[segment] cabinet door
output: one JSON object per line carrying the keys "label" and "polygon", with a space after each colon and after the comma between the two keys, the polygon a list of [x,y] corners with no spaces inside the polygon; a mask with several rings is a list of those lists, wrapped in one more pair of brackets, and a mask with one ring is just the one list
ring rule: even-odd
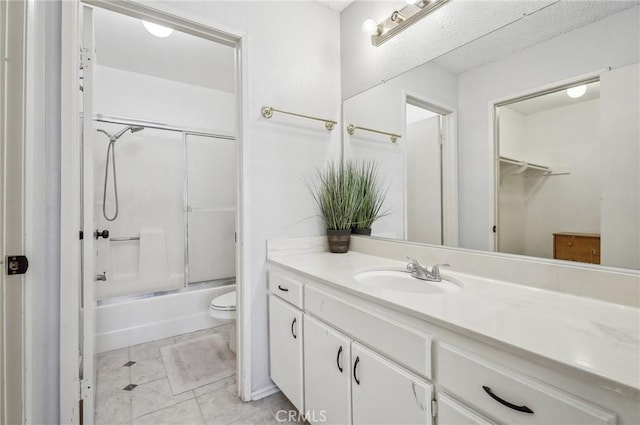
{"label": "cabinet door", "polygon": [[302,312],[274,295],[270,295],[269,325],[270,337],[270,374],[271,378],[284,394],[299,411],[304,411],[303,400],[303,339]]}
{"label": "cabinet door", "polygon": [[351,423],[351,394],[350,339],[308,315],[304,316],[304,328],[305,342],[304,346],[305,396],[305,407],[308,420],[313,423],[334,424],[345,425]]}
{"label": "cabinet door", "polygon": [[437,425],[491,425],[494,424],[470,409],[443,393],[438,392]]}
{"label": "cabinet door", "polygon": [[371,425],[378,424],[431,424],[432,420],[431,412],[432,386],[404,369],[375,353],[354,342],[352,346],[352,416],[354,425],[363,424]]}

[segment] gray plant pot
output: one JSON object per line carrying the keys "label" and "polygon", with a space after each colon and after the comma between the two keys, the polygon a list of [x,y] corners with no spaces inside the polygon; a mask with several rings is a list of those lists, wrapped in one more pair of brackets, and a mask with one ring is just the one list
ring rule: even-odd
{"label": "gray plant pot", "polygon": [[327,229],[327,234],[330,252],[335,253],[344,253],[348,252],[350,240],[351,233],[351,229],[341,230],[337,230]]}

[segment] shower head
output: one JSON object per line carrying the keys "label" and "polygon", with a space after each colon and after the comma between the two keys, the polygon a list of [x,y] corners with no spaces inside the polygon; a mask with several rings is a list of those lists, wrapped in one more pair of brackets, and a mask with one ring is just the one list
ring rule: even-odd
{"label": "shower head", "polygon": [[129,130],[133,133],[138,132],[145,129],[143,128],[145,127],[135,126],[128,126],[123,129],[114,135],[110,134],[106,130],[102,129],[98,129],[96,130],[103,133],[111,140],[109,141],[114,142],[120,138],[123,134]]}
{"label": "shower head", "polygon": [[143,127],[135,126],[129,126],[118,132],[114,137],[114,141],[118,139],[125,133],[129,130],[133,133],[140,131],[144,129]]}

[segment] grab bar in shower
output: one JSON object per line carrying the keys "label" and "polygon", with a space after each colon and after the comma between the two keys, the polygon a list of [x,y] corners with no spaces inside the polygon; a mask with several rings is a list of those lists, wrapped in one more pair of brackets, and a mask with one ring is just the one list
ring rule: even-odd
{"label": "grab bar in shower", "polygon": [[140,237],[138,236],[133,236],[131,237],[126,237],[110,238],[110,241],[114,242],[133,241],[140,240]]}

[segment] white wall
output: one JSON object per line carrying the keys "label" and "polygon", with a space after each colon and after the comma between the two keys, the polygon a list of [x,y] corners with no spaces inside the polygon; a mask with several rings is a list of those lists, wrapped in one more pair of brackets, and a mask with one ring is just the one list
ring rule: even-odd
{"label": "white wall", "polygon": [[[551,167],[552,171],[565,174],[545,176],[534,171],[503,178],[500,190],[500,251],[553,259],[553,232],[600,233],[600,199],[602,186],[600,176],[599,101],[596,99],[527,115],[521,115],[505,107],[500,109],[500,154],[512,158]],[[506,138],[501,132],[506,127]]]}
{"label": "white wall", "polygon": [[211,129],[223,134],[232,134],[235,130],[235,94],[142,74],[104,66],[98,66],[95,76],[97,83],[94,88],[94,113],[144,120],[198,129]]}
{"label": "white wall", "polygon": [[640,269],[640,126],[638,118],[640,114],[640,66],[637,64],[603,74],[601,81],[601,117],[602,179],[603,183],[602,200],[602,223],[601,258],[602,264]]}
{"label": "white wall", "polygon": [[323,166],[327,159],[340,157],[340,131],[326,132],[324,124],[276,114],[269,121],[259,115],[262,105],[271,105],[280,109],[316,115],[337,120],[340,102],[340,74],[339,17],[337,13],[315,2],[197,2],[179,1],[165,4],[193,19],[207,23],[214,27],[221,25],[246,32],[248,38],[247,53],[248,76],[247,132],[244,136],[243,181],[246,194],[245,215],[245,244],[248,255],[245,259],[250,271],[244,278],[252,300],[251,310],[252,322],[252,387],[254,392],[270,386],[268,357],[266,240],[273,238],[320,235],[325,231],[304,179],[313,175],[314,168]]}
{"label": "white wall", "polygon": [[637,36],[640,27],[638,6],[547,41],[505,58],[461,74],[459,78],[459,115],[460,247],[487,250],[493,249],[494,202],[493,197],[494,178],[492,168],[493,146],[489,129],[489,103],[493,100],[515,97],[522,92],[609,67],[615,68],[638,62],[640,50],[640,42]]}

